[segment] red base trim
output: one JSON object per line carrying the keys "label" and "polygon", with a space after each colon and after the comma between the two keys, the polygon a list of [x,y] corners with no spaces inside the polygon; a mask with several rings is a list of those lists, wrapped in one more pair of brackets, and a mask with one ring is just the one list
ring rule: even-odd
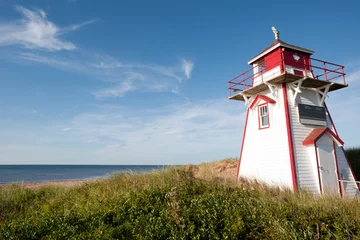
{"label": "red base trim", "polygon": [[293,189],[296,192],[298,189],[297,183],[296,168],[294,157],[294,152],[292,136],[291,128],[290,123],[290,116],[289,112],[287,96],[286,83],[283,83],[282,86],[283,93],[284,99],[285,115],[286,119],[286,123],[288,139],[288,143],[290,159],[290,163],[292,175]]}
{"label": "red base trim", "polygon": [[247,128],[248,116],[249,112],[249,108],[248,107],[247,111],[245,124],[244,129],[242,141],[242,145],[241,147],[239,160],[238,164],[237,175],[237,181],[239,178],[240,164],[241,162],[242,154],[244,146],[244,142]]}

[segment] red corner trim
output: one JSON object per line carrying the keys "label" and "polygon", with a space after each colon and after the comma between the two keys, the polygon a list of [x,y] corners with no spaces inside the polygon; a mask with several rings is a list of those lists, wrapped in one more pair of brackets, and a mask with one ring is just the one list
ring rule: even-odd
{"label": "red corner trim", "polygon": [[322,184],[320,174],[319,161],[318,157],[318,153],[316,143],[314,145],[316,159],[317,169],[318,177],[319,185],[320,193],[322,193]]}
{"label": "red corner trim", "polygon": [[338,181],[339,192],[341,197],[343,197],[342,188],[341,190],[340,175],[338,165],[338,161],[336,149],[336,145],[334,141],[333,142],[333,146],[334,156],[336,168],[337,175]]}
{"label": "red corner trim", "polygon": [[332,118],[325,102],[324,101],[324,106],[326,110],[326,111],[328,114],[328,116],[333,127],[336,134],[337,136],[338,134],[337,130],[333,122]]}
{"label": "red corner trim", "polygon": [[290,116],[289,112],[287,96],[286,83],[283,83],[282,86],[283,93],[284,99],[285,114],[286,120],[287,133],[288,139],[288,143],[290,159],[290,163],[292,174],[292,176],[293,188],[296,193],[297,189],[297,182],[296,169],[294,157],[294,151],[292,137],[290,122]]}
{"label": "red corner trim", "polygon": [[345,144],[344,143],[332,130],[327,127],[325,128],[319,128],[313,129],[310,133],[304,140],[302,143],[304,146],[313,144],[317,142],[325,133],[329,133],[333,138],[336,141],[341,145]]}
{"label": "red corner trim", "polygon": [[257,95],[251,104],[249,108],[252,109],[260,99],[265,101],[267,103],[272,103],[272,104],[276,103],[276,101],[266,96],[262,95]]}
{"label": "red corner trim", "polygon": [[238,164],[237,173],[237,181],[239,178],[239,174],[241,161],[243,149],[244,147],[244,143],[247,127],[248,118],[249,110],[250,110],[248,107],[247,111],[245,124],[244,129],[242,141],[242,145],[241,147],[239,160]]}

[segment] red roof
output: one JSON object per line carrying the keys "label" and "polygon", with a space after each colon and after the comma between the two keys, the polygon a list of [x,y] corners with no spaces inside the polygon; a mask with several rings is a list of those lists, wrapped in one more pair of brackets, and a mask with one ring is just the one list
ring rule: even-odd
{"label": "red roof", "polygon": [[343,145],[344,143],[334,132],[327,127],[325,128],[319,128],[313,129],[310,133],[304,140],[302,143],[304,145],[308,145],[315,144],[325,133],[329,133],[332,137],[333,139],[339,143],[339,145]]}
{"label": "red roof", "polygon": [[257,95],[253,101],[252,102],[250,106],[250,109],[254,107],[253,106],[257,103],[257,101],[261,99],[262,100],[268,103],[274,103],[272,104],[276,103],[276,101],[264,95]]}

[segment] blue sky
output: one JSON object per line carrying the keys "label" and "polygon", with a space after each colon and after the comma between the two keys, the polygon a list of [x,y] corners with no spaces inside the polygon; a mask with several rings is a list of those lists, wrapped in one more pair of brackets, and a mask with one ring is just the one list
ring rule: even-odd
{"label": "blue sky", "polygon": [[357,122],[359,116],[360,34],[359,30],[360,16],[358,12],[360,1],[304,1],[300,4],[287,1],[256,1],[87,1],[83,0],[43,1],[24,1],[0,0],[0,164],[181,164],[217,160],[227,157],[238,157],[245,117],[245,103],[227,100],[227,80],[249,68],[247,61],[273,42],[272,25],[281,32],[281,39],[289,43],[315,50],[313,57],[344,65],[350,87],[329,94],[327,102],[340,136],[345,142],[345,147],[360,146]]}

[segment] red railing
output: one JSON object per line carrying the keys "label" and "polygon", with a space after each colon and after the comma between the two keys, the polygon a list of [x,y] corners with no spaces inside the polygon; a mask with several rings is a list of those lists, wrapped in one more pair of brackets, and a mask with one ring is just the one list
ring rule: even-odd
{"label": "red railing", "polygon": [[[242,91],[248,88],[253,86],[254,79],[260,77],[262,83],[263,81],[263,75],[266,71],[266,69],[259,68],[259,66],[255,66],[240,74],[228,81],[228,88],[230,92],[230,96],[231,96],[231,92],[237,93],[235,92]],[[284,67],[284,59],[283,52],[281,52],[277,54],[276,54],[270,58],[265,62],[266,66],[267,69],[271,69],[278,66],[281,66],[281,72],[283,71]],[[278,58],[281,53],[281,59],[282,60],[276,61],[270,65],[266,63],[268,63],[275,58]],[[255,69],[258,68],[258,72],[254,73],[254,69]]]}
{"label": "red railing", "polygon": [[[280,66],[280,72],[278,75],[282,74],[286,68],[285,64],[283,50],[265,61],[266,69],[262,69],[257,66],[251,68],[228,81],[228,88],[231,97],[233,95],[237,92],[245,90],[253,86],[255,80],[260,81],[260,83],[264,82],[264,73],[268,72],[276,67]],[[310,65],[307,61],[304,57],[304,61],[301,67],[294,68],[304,70],[306,75],[310,78],[327,81],[337,80],[341,79],[341,83],[346,84],[344,66],[336,64],[313,58],[310,58]],[[275,58],[279,58],[279,54],[281,54],[280,60],[276,61],[271,61]],[[258,68],[258,72],[254,73],[254,68]],[[272,63],[269,65],[270,61]],[[307,75],[310,74],[310,76]]]}

